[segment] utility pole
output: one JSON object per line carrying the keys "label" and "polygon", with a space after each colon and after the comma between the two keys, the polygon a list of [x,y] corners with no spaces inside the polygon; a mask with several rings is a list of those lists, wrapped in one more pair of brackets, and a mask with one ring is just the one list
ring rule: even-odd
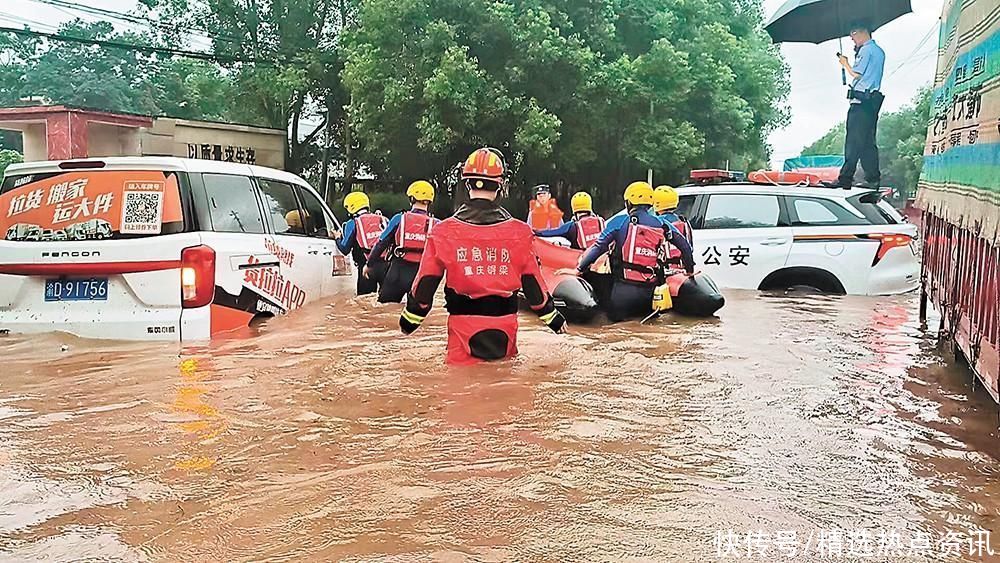
{"label": "utility pole", "polygon": [[[650,167],[647,172],[647,183],[651,186],[653,186],[653,170],[650,165]],[[650,101],[650,123],[651,125],[654,115],[654,103],[652,99]]]}
{"label": "utility pole", "polygon": [[333,121],[332,116],[332,101],[331,103],[332,93],[327,98],[327,121],[323,147],[322,160],[321,179],[320,184],[324,200],[329,204],[331,203],[330,197],[329,180],[330,148],[332,139],[331,137]]}

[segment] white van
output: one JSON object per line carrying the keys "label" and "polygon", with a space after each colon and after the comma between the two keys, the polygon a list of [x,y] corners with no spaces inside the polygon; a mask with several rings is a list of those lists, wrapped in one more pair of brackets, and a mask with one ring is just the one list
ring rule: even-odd
{"label": "white van", "polygon": [[[168,340],[198,340],[248,325],[255,319],[282,314],[334,293],[340,285],[333,277],[352,274],[332,235],[341,227],[320,197],[304,180],[286,172],[241,164],[173,158],[128,157],[78,161],[26,163],[9,166],[0,189],[0,255],[0,334],[34,333],[57,330],[92,338]],[[35,231],[65,234],[43,242]]]}

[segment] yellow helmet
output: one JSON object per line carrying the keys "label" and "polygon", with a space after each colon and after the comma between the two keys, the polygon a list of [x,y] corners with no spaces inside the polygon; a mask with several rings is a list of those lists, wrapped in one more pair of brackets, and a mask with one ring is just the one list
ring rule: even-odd
{"label": "yellow helmet", "polygon": [[652,205],[654,197],[652,188],[648,182],[634,182],[626,188],[624,195],[624,200],[628,203],[634,205]]}
{"label": "yellow helmet", "polygon": [[432,202],[435,197],[435,191],[433,186],[428,182],[424,180],[419,180],[411,183],[406,192],[406,195],[416,201],[421,201]]}
{"label": "yellow helmet", "polygon": [[654,192],[654,210],[657,212],[676,209],[679,204],[679,196],[675,189],[669,186],[658,186]]}
{"label": "yellow helmet", "polygon": [[285,216],[285,220],[291,229],[292,228],[303,229],[303,220],[309,218],[309,213],[297,210],[291,210]]}
{"label": "yellow helmet", "polygon": [[368,196],[363,192],[351,192],[344,198],[344,207],[348,212],[349,214],[353,215],[362,210],[370,207],[370,201]]}
{"label": "yellow helmet", "polygon": [[592,198],[587,192],[578,192],[571,197],[571,208],[573,213],[585,211],[593,211]]}

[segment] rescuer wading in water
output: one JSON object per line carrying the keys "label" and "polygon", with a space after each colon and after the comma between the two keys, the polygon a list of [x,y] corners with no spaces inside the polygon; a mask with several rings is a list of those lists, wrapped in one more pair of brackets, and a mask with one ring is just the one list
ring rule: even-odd
{"label": "rescuer wading in water", "polygon": [[505,187],[506,163],[497,149],[483,148],[474,152],[463,165],[460,182],[469,192],[469,201],[461,206],[455,214],[432,228],[428,237],[417,276],[400,319],[400,326],[405,335],[415,331],[430,312],[437,287],[445,277],[445,300],[448,313],[447,363],[461,365],[508,358],[516,355],[518,292],[522,291],[529,306],[549,328],[556,332],[565,331],[565,319],[555,308],[552,298],[541,277],[537,258],[532,249],[533,231],[526,223],[513,218],[497,201]]}

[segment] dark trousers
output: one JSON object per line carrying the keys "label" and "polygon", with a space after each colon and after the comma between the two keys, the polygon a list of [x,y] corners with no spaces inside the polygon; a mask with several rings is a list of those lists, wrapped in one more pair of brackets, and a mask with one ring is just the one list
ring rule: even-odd
{"label": "dark trousers", "polygon": [[608,318],[612,322],[618,322],[631,319],[641,319],[649,315],[652,311],[652,298],[655,287],[652,283],[643,285],[619,281],[615,281],[611,290],[610,299],[607,309]]}
{"label": "dark trousers", "polygon": [[357,270],[357,294],[358,296],[376,293],[379,288],[379,281],[380,277],[377,272],[372,272],[372,279],[366,278],[363,274],[363,270],[366,264],[365,262],[355,263]]}
{"label": "dark trousers", "polygon": [[411,288],[419,269],[419,263],[396,258],[390,264],[379,291],[378,301],[381,303],[400,303]]}
{"label": "dark trousers", "polygon": [[870,98],[859,103],[852,103],[848,113],[846,129],[845,154],[845,162],[840,172],[839,183],[844,186],[849,186],[853,184],[859,160],[865,173],[865,180],[874,187],[878,187],[881,177],[879,161],[879,153],[877,145],[877,130],[879,115],[885,97],[880,93],[874,93]]}

